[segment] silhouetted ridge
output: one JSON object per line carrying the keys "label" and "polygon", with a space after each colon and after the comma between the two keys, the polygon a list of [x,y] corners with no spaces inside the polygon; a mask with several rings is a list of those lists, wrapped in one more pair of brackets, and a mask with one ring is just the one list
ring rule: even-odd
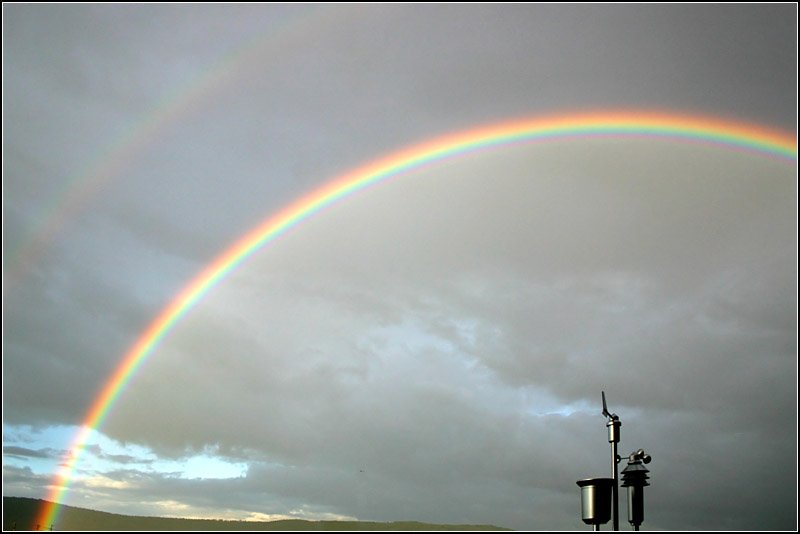
{"label": "silhouetted ridge", "polygon": [[[69,506],[62,506],[57,523],[51,527],[56,531],[229,531],[235,530],[250,531],[407,531],[431,531],[436,530],[447,531],[486,531],[509,530],[489,525],[455,525],[422,523],[414,521],[392,522],[348,521],[311,521],[295,519],[262,522],[248,521],[170,518],[122,515]],[[34,524],[39,511],[47,501],[37,499],[18,497],[3,497],[3,530],[50,530],[51,526]]]}

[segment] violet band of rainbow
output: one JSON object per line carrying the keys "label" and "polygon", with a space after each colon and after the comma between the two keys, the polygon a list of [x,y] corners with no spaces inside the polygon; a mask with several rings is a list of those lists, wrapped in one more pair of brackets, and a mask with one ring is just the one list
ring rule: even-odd
{"label": "violet band of rainbow", "polygon": [[369,187],[419,168],[424,165],[474,152],[521,143],[601,137],[638,137],[675,139],[758,153],[796,163],[797,153],[796,134],[770,129],[759,125],[704,116],[633,110],[564,114],[549,117],[517,120],[476,128],[437,138],[393,153],[343,174],[268,217],[237,240],[190,281],[155,318],[127,352],[120,364],[96,397],[72,443],[70,458],[61,468],[51,484],[46,503],[39,512],[38,523],[47,527],[57,520],[61,501],[68,490],[71,478],[85,446],[93,431],[100,427],[128,383],[175,324],[215,286],[262,247],[295,226],[334,203]]}

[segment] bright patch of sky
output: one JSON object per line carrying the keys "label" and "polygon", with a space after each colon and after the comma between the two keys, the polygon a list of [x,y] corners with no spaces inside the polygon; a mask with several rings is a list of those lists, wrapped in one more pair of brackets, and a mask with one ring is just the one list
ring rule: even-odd
{"label": "bright patch of sky", "polygon": [[[93,475],[119,469],[136,468],[186,479],[216,479],[237,478],[246,475],[247,464],[240,462],[231,462],[215,454],[211,450],[176,459],[160,459],[151,449],[134,443],[120,443],[95,430],[89,438],[82,454],[78,469],[80,473]],[[33,473],[46,474],[56,471],[60,463],[68,456],[71,442],[78,431],[78,426],[51,426],[43,430],[33,431],[27,426],[3,425],[4,440],[3,459],[4,465],[30,468]],[[51,447],[58,442],[59,448]]]}
{"label": "bright patch of sky", "polygon": [[450,388],[461,389],[467,384],[471,384],[470,390],[463,393],[469,397],[485,394],[492,397],[496,403],[484,403],[484,409],[493,410],[499,415],[507,413],[510,406],[518,406],[521,413],[537,417],[556,415],[569,416],[575,413],[600,413],[600,402],[591,405],[584,400],[566,403],[545,392],[539,387],[522,386],[512,389],[498,388],[497,376],[473,355],[478,336],[476,332],[482,326],[477,319],[453,319],[448,325],[457,335],[458,342],[454,344],[453,337],[447,337],[423,321],[408,319],[399,324],[386,326],[373,331],[371,341],[385,347],[393,366],[393,372],[407,376],[425,375],[436,376],[440,384],[448,384]]}

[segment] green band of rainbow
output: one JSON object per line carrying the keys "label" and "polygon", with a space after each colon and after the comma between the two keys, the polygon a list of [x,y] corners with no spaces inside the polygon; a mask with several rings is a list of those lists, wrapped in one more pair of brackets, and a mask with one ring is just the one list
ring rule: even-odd
{"label": "green band of rainbow", "polygon": [[647,111],[614,111],[575,114],[528,120],[518,120],[474,129],[439,138],[399,151],[342,175],[266,219],[239,239],[199,273],[159,314],[133,345],[94,401],[72,445],[70,458],[59,471],[51,486],[47,504],[41,508],[38,522],[46,528],[55,522],[60,507],[59,503],[67,490],[73,471],[92,432],[100,427],[128,382],[172,327],[213,287],[260,248],[302,221],[339,200],[367,187],[429,163],[483,149],[517,143],[525,143],[557,139],[584,138],[593,136],[670,138],[719,145],[777,157],[796,162],[797,148],[795,135],[745,123],[691,115],[680,115]]}

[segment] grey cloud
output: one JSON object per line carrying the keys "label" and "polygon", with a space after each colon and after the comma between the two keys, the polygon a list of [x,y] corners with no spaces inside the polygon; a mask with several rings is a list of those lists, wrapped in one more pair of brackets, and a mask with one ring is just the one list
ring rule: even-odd
{"label": "grey cloud", "polygon": [[118,464],[135,464],[144,466],[149,465],[154,463],[154,460],[131,454],[112,454],[103,450],[102,446],[95,444],[84,446],[84,451],[89,453],[93,457],[102,460]]}
{"label": "grey cloud", "polygon": [[42,486],[48,484],[51,479],[50,475],[35,474],[30,467],[19,467],[8,465],[5,461],[3,464],[3,490],[5,495],[35,498],[41,498],[41,490]]}
{"label": "grey cloud", "polygon": [[[797,476],[760,452],[759,437],[768,436],[775,456],[792,458],[796,447],[796,179],[794,164],[725,149],[652,139],[584,140],[471,152],[354,194],[276,239],[213,288],[167,334],[125,390],[101,430],[114,439],[151,447],[160,459],[178,460],[203,450],[250,466],[245,478],[196,482],[147,470],[157,463],[103,473],[93,486],[74,483],[69,503],[123,513],[162,513],[167,500],[195,511],[341,514],[365,519],[492,523],[523,529],[580,529],[574,480],[607,472],[605,430],[596,406],[602,388],[623,418],[623,447],[644,447],[655,456],[646,527],[659,529],[788,528],[797,522],[791,497]],[[4,424],[77,424],[126,350],[183,285],[233,240],[288,202],[378,155],[449,132],[507,118],[609,107],[640,106],[723,114],[792,130],[796,113],[796,6],[312,6],[8,6],[4,6],[4,258],[27,243],[33,229],[91,170],[106,168],[24,270],[3,279]],[[39,497],[49,478],[4,465],[4,492]],[[753,507],[748,511],[724,507],[737,488]],[[131,467],[135,459],[95,449],[95,455]],[[45,451],[16,442],[6,447],[19,453]]]}
{"label": "grey cloud", "polygon": [[24,447],[14,446],[7,446],[3,445],[3,455],[13,456],[19,458],[40,458],[44,459],[55,458],[59,456],[59,452],[49,448],[32,449]]}
{"label": "grey cloud", "polygon": [[[486,487],[503,487],[502,495],[537,495],[569,503],[574,480],[605,468],[585,449],[602,448],[602,420],[596,415],[539,419],[532,413],[554,401],[596,403],[600,388],[612,392],[620,413],[639,413],[632,422],[634,443],[648,444],[665,465],[688,464],[674,474],[659,472],[668,488],[681,476],[692,481],[700,459],[672,457],[668,451],[690,442],[705,457],[746,455],[752,435],[771,435],[777,447],[791,451],[792,436],[785,417],[792,412],[793,378],[782,371],[792,364],[793,337],[785,316],[793,313],[793,301],[784,291],[794,283],[784,244],[791,233],[791,204],[776,201],[792,180],[776,179],[775,190],[745,188],[751,171],[726,176],[728,201],[723,203],[713,186],[682,197],[660,181],[676,184],[672,177],[650,177],[650,187],[633,192],[618,180],[622,200],[608,190],[578,201],[585,221],[605,221],[618,206],[650,213],[650,231],[610,224],[620,242],[639,242],[638,255],[622,247],[598,259],[593,241],[611,230],[561,225],[567,204],[554,185],[531,190],[527,198],[556,194],[551,209],[542,197],[528,212],[513,202],[519,183],[493,180],[493,199],[509,211],[492,219],[475,217],[476,200],[486,193],[479,165],[472,182],[460,164],[445,170],[459,176],[460,204],[448,203],[448,175],[434,169],[352,200],[347,210],[334,208],[265,252],[206,299],[205,307],[186,319],[118,409],[108,431],[153,436],[152,444],[178,455],[211,442],[226,450],[249,449],[249,461],[272,460],[292,467],[271,472],[270,492],[313,495],[313,501],[329,507],[357,506],[355,515],[383,513],[388,520],[397,510],[414,509],[433,521],[455,516]],[[364,508],[354,496],[331,497],[329,489],[363,468],[387,498],[373,497]],[[561,241],[542,241],[535,255],[504,244],[503,227],[512,221],[530,229],[529,240],[554,231]],[[427,498],[456,490],[452,507],[426,508]],[[743,418],[751,422],[747,439],[732,441]],[[755,466],[730,476],[740,484],[757,475]],[[165,388],[160,376],[183,380],[184,389]],[[674,232],[673,242],[646,243],[650,233],[667,236]],[[772,497],[752,494],[760,509],[769,509]],[[669,525],[674,517],[654,513],[654,524]],[[695,528],[714,528],[713,519],[696,518]],[[674,414],[694,414],[675,431]],[[325,478],[316,484],[305,482],[304,471]],[[660,208],[651,195],[669,199],[670,210]],[[345,466],[349,474],[329,473],[328,465]],[[660,264],[669,255],[679,255],[685,262]],[[584,258],[609,270],[586,268]],[[703,168],[696,149],[690,164]],[[600,438],[589,437],[593,418]],[[586,210],[602,210],[604,217],[590,216]],[[572,266],[556,250],[575,257]],[[787,483],[785,472],[768,471]],[[697,440],[713,429],[714,438]],[[598,176],[608,189],[611,178]]]}

